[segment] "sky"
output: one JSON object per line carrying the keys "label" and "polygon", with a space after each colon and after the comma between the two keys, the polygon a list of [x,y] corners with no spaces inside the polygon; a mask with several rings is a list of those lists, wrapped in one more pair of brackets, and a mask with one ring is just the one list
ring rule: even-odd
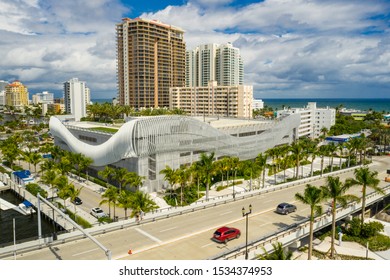
{"label": "sky", "polygon": [[205,43],[231,43],[240,50],[244,63],[244,84],[253,85],[254,98],[390,98],[390,1],[384,0],[266,0],[262,1],[244,0],[173,0],[169,1],[109,0],[65,0],[0,0],[0,80],[8,81],[19,80],[28,87],[30,94],[45,91],[50,91],[61,97],[63,82],[75,77],[86,82],[91,91],[91,99],[117,97],[115,24],[121,22],[122,17],[154,19],[185,29],[184,39],[188,50]]}

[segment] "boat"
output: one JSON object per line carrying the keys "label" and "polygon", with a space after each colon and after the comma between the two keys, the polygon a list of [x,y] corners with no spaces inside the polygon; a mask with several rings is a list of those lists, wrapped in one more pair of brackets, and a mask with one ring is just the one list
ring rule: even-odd
{"label": "boat", "polygon": [[23,201],[23,202],[19,204],[19,208],[23,214],[28,215],[26,214],[31,214],[36,213],[35,209],[31,206],[34,206],[28,201],[27,200]]}

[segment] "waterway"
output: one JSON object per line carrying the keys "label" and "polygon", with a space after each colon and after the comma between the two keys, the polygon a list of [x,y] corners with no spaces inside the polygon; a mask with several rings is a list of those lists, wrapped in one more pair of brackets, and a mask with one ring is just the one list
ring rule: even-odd
{"label": "waterway", "polygon": [[[12,245],[14,240],[13,219],[15,219],[15,229],[16,243],[22,243],[26,241],[34,240],[38,238],[38,218],[37,213],[30,215],[24,215],[12,209],[7,210],[0,210],[0,247]],[[42,236],[48,236],[58,231],[58,228],[55,228],[52,222],[42,216],[41,220],[42,230]],[[19,205],[23,200],[19,198],[10,190],[0,193],[0,198],[1,198],[15,205]]]}

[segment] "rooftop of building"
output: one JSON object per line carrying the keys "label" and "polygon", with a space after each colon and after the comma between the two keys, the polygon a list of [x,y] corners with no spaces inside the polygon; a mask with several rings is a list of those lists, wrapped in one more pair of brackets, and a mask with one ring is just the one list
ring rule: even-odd
{"label": "rooftop of building", "polygon": [[[133,19],[125,17],[126,18],[122,18],[122,23],[124,22],[129,22],[142,21],[157,25],[167,28],[174,29],[181,32],[185,32],[184,31],[182,28],[167,24],[163,23],[162,22],[158,20],[154,20],[142,18],[138,17]],[[118,24],[120,25],[121,23],[116,24],[118,25]]]}
{"label": "rooftop of building", "polygon": [[[274,121],[267,120],[243,119],[236,118],[216,117],[207,117],[199,116],[195,117],[187,116],[194,119],[199,121],[208,123],[212,127],[219,129],[252,125],[262,125],[269,124]],[[111,130],[117,130],[124,124],[112,124],[97,122],[78,122],[70,120],[66,118],[59,118],[68,126],[72,126],[77,128],[84,129],[100,130],[108,132]],[[140,117],[133,117],[137,119],[148,118],[152,118],[157,116],[144,116]]]}

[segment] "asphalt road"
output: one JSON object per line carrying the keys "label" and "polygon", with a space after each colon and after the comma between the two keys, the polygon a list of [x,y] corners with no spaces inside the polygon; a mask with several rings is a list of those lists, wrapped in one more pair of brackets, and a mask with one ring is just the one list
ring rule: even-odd
{"label": "asphalt road", "polygon": [[[296,192],[303,192],[306,185],[302,184],[279,191],[272,192],[258,196],[221,205],[211,208],[165,219],[95,236],[105,246],[112,252],[112,259],[127,259],[140,260],[167,259],[171,260],[176,259],[182,260],[199,259],[206,259],[237,246],[245,243],[245,220],[242,216],[242,207],[248,208],[251,203],[253,212],[249,216],[248,240],[252,240],[273,232],[308,217],[310,208],[293,200]],[[106,259],[104,252],[88,239],[83,239],[18,255],[16,259],[45,260],[52,260],[57,259],[72,260],[76,259],[95,260]],[[230,241],[227,245],[214,242],[210,239],[215,229],[224,225],[240,228],[242,232],[241,238]],[[388,185],[383,181],[387,169],[390,164],[390,157],[376,158],[370,169],[379,171],[379,177],[381,181],[381,186]],[[276,205],[281,202],[290,202],[296,204],[298,208],[297,212],[287,215],[280,215],[274,212]],[[361,194],[361,188],[357,186],[352,188],[350,192],[356,195]],[[349,177],[353,177],[353,171],[338,176],[343,180]],[[317,185],[324,185],[325,180],[321,179],[310,184]],[[132,250],[132,255],[128,254],[128,250]]]}

